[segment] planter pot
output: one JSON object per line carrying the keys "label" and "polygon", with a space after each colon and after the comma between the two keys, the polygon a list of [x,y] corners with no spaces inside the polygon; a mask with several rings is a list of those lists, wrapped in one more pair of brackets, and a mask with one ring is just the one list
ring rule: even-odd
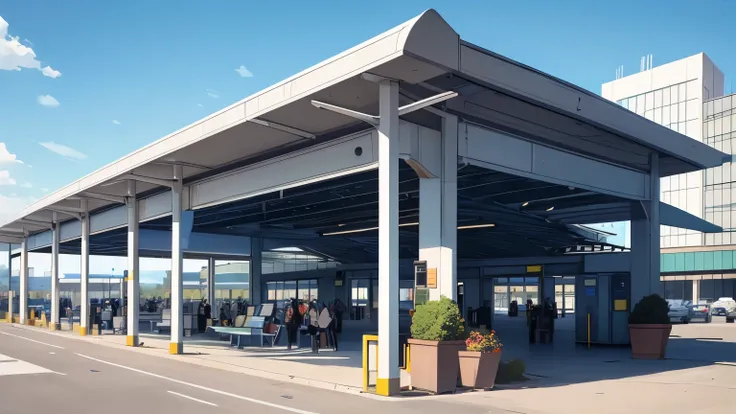
{"label": "planter pot", "polygon": [[429,391],[438,394],[452,392],[456,390],[458,380],[459,366],[458,351],[465,351],[465,341],[432,341],[409,339],[411,355],[411,382],[413,388]]}
{"label": "planter pot", "polygon": [[664,359],[666,348],[672,328],[671,324],[638,324],[636,325],[629,325],[630,331],[630,336],[632,351],[632,357],[635,359]]}
{"label": "planter pot", "polygon": [[477,389],[492,389],[495,385],[495,381],[501,361],[501,353],[483,353],[475,351],[459,351],[459,364],[462,386]]}

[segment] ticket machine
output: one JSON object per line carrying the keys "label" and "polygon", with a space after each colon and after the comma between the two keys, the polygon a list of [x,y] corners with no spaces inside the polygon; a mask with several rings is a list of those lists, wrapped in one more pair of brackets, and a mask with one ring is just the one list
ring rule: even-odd
{"label": "ticket machine", "polygon": [[624,345],[629,344],[629,336],[628,321],[630,302],[630,274],[626,273],[583,275],[576,276],[575,289],[575,330],[576,342],[597,344],[616,345]]}

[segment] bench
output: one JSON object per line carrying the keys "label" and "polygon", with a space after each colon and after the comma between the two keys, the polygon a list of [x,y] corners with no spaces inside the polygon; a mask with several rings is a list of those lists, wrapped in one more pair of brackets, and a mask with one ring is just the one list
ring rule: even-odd
{"label": "bench", "polygon": [[211,326],[208,328],[219,334],[230,336],[231,344],[239,349],[242,349],[241,340],[242,337],[259,337],[259,346],[263,347],[264,343],[268,343],[272,347],[274,346],[282,327],[278,324],[274,333],[265,333],[265,326],[266,318],[261,316],[253,316],[246,319],[245,325],[241,328],[231,327],[223,327]]}

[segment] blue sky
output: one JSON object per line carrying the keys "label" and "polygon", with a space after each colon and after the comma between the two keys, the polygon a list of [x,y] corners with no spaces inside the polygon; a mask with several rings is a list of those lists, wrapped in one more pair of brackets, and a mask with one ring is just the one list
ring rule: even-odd
{"label": "blue sky", "polygon": [[[626,75],[637,71],[640,56],[652,52],[656,65],[705,51],[728,77],[736,72],[736,56],[733,52],[735,1],[713,0],[704,7],[687,0],[593,2],[587,1],[476,1],[432,2],[415,0],[356,2],[334,1],[250,1],[130,0],[118,2],[81,0],[58,2],[0,0],[0,16],[9,26],[0,46],[0,163],[0,222],[13,210],[187,124],[411,18],[428,8],[436,8],[465,39],[599,93],[601,83],[614,79],[616,67],[623,64]],[[3,53],[16,36],[19,44],[34,51],[37,67],[8,70],[10,57]],[[243,66],[252,76],[244,77],[235,70]]]}

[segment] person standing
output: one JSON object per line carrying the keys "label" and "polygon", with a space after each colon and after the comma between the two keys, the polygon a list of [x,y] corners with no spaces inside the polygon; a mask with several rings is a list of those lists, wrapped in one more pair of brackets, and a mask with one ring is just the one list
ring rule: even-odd
{"label": "person standing", "polygon": [[334,311],[333,311],[335,319],[335,334],[341,334],[342,330],[342,325],[343,315],[346,310],[345,304],[338,298],[336,298],[334,304]]}
{"label": "person standing", "polygon": [[287,349],[292,350],[292,344],[297,343],[297,336],[299,327],[302,323],[302,316],[299,310],[299,305],[297,300],[292,298],[286,310],[285,319],[285,323],[287,331],[287,338],[288,344]]}
{"label": "person standing", "polygon": [[310,335],[311,339],[312,352],[318,353],[319,349],[319,312],[317,308],[317,302],[318,301],[314,300],[309,303],[308,318],[309,318],[308,333]]}
{"label": "person standing", "polygon": [[205,302],[207,302],[203,299],[199,302],[197,316],[198,327],[198,331],[199,333],[203,333],[205,331],[206,327],[206,318],[207,320],[205,313]]}

